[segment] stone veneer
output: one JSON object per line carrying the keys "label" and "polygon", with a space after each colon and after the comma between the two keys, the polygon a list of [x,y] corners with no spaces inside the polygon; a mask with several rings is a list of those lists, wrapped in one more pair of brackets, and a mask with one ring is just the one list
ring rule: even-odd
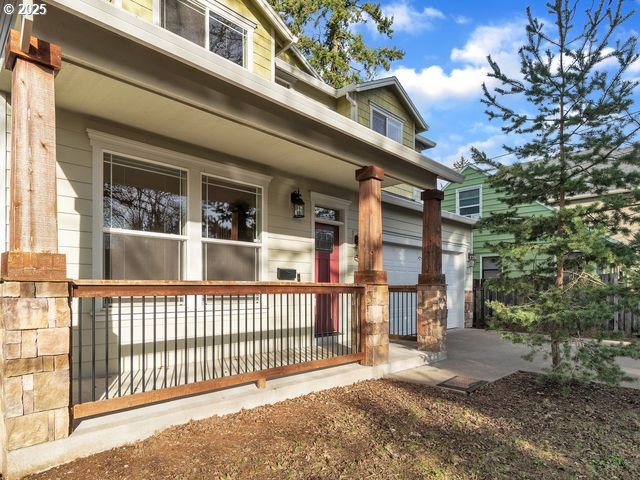
{"label": "stone veneer", "polygon": [[70,430],[70,322],[69,291],[67,282],[9,282],[0,283],[0,372],[2,380],[0,384],[0,442],[2,446],[2,470],[5,478],[10,477],[7,473],[7,456],[10,451],[66,437]]}
{"label": "stone veneer", "polygon": [[473,328],[474,314],[474,294],[472,290],[468,290],[464,292],[464,328]]}
{"label": "stone veneer", "polygon": [[389,290],[387,284],[367,284],[365,292],[366,306],[366,316],[362,326],[363,343],[365,358],[362,365],[373,366],[380,365],[388,363],[389,355]]}
{"label": "stone veneer", "polygon": [[417,343],[418,349],[429,353],[430,361],[436,361],[446,358],[446,338],[447,318],[448,312],[447,307],[446,284],[427,285],[423,284],[417,284]]}

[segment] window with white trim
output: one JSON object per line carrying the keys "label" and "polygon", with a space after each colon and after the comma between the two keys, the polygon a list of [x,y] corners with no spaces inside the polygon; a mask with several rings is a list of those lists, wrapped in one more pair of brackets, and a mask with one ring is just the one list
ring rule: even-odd
{"label": "window with white trim", "polygon": [[459,189],[456,191],[457,195],[457,214],[471,218],[479,218],[481,211],[481,194],[480,187],[475,188],[465,189]]}
{"label": "window with white trim", "polygon": [[403,125],[401,121],[381,109],[371,105],[371,129],[399,143],[402,143],[403,129]]}
{"label": "window with white trim", "polygon": [[187,172],[181,169],[137,160],[121,155],[104,152],[103,157],[103,223],[104,279],[136,279],[140,280],[161,279],[182,279],[182,269],[185,235],[187,195]]}
{"label": "window with white trim", "polygon": [[482,266],[481,279],[491,279],[496,278],[500,275],[499,256],[483,256],[482,259]]}
{"label": "window with white trim", "polygon": [[208,3],[191,0],[160,0],[161,7],[160,22],[162,27],[227,59],[239,65],[247,67],[248,62],[251,25],[241,20],[239,15],[225,15],[222,8],[213,8]]}
{"label": "window with white trim", "polygon": [[260,209],[262,193],[262,188],[224,180],[208,175],[202,175],[202,231],[204,276],[205,280],[254,281],[258,279],[261,242],[261,213]]}

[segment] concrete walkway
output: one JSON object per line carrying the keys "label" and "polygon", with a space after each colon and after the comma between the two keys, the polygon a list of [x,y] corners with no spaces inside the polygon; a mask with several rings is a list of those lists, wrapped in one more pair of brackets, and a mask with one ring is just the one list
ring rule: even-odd
{"label": "concrete walkway", "polygon": [[[538,356],[532,363],[521,358],[529,350],[524,346],[514,344],[501,338],[497,333],[473,329],[462,329],[447,331],[447,359],[429,366],[423,366],[389,375],[387,377],[409,382],[434,385],[457,375],[467,376],[480,380],[494,381],[500,378],[511,374],[519,370],[539,372],[551,363]],[[640,362],[628,359],[619,359],[621,366],[632,376],[640,378]],[[622,384],[628,387],[640,389],[640,382]]]}

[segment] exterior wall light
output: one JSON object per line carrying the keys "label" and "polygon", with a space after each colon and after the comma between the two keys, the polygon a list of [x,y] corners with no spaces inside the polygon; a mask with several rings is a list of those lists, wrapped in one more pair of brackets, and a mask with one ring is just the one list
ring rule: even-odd
{"label": "exterior wall light", "polygon": [[298,188],[296,191],[292,192],[290,197],[292,205],[293,211],[293,218],[304,218],[305,214],[304,206],[305,204]]}

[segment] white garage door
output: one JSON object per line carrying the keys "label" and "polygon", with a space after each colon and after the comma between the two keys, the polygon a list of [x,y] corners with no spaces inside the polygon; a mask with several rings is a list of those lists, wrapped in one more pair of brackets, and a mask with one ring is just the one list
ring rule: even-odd
{"label": "white garage door", "polygon": [[[385,242],[383,246],[384,267],[388,274],[389,285],[411,285],[417,283],[420,266],[421,249],[417,247],[393,244]],[[464,324],[464,257],[462,253],[446,252],[443,255],[443,271],[446,275],[447,287],[448,328],[462,328]]]}

